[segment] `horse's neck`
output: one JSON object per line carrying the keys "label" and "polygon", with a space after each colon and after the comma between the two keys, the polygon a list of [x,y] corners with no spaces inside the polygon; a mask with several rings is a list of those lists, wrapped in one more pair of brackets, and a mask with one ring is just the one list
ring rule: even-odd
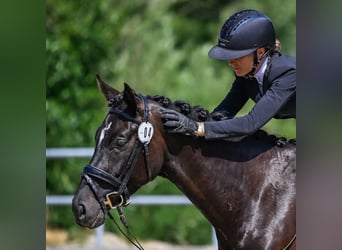
{"label": "horse's neck", "polygon": [[207,158],[201,155],[199,151],[197,151],[191,155],[182,155],[172,159],[167,172],[167,177],[183,191],[187,195],[196,194],[200,200],[204,199],[208,199],[208,195],[218,192],[217,187],[226,188],[226,186],[233,186],[237,184],[230,180],[236,179],[239,174],[239,171],[233,171],[230,163],[224,160]]}
{"label": "horse's neck", "polygon": [[207,195],[218,193],[218,188],[228,190],[241,189],[242,177],[244,173],[244,166],[251,164],[257,157],[271,148],[269,145],[256,147],[250,146],[250,142],[228,142],[230,141],[206,142],[186,141],[180,144],[181,138],[169,138],[168,145],[169,152],[167,154],[166,166],[164,170],[168,178],[187,194],[187,192],[194,192],[198,194],[204,193]]}
{"label": "horse's neck", "polygon": [[[273,146],[269,144],[255,142],[252,138],[242,142],[208,142],[198,143],[193,141],[180,144],[180,137],[168,142],[169,148],[167,164],[164,168],[165,176],[173,182],[206,216],[213,224],[222,217],[218,211],[234,216],[234,211],[238,211],[237,207],[242,207],[244,202],[248,203],[251,199],[255,199],[258,194],[257,190],[259,189],[263,182],[266,172],[270,170],[270,150]],[[277,155],[274,151],[272,155]]]}
{"label": "horse's neck", "polygon": [[[203,156],[201,149],[196,149],[188,145],[180,151],[178,151],[176,155],[170,154],[167,166],[165,168],[165,176],[171,181],[197,206],[213,225],[221,220],[222,220],[222,215],[216,211],[230,210],[234,206],[233,202],[238,201],[237,196],[243,196],[243,181],[236,181],[242,179],[243,172],[243,168],[238,168],[239,165],[226,159],[222,159],[213,157],[207,157]],[[227,197],[231,197],[230,201],[226,204]]]}

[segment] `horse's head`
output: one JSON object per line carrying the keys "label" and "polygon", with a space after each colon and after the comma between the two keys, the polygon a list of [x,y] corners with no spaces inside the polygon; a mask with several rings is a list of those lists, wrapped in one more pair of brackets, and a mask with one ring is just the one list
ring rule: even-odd
{"label": "horse's head", "polygon": [[119,92],[105,83],[97,76],[97,81],[98,85],[108,102],[110,109],[104,120],[98,129],[95,137],[96,143],[96,147],[90,163],[84,167],[81,181],[73,199],[72,206],[73,212],[77,223],[82,226],[90,228],[94,228],[104,223],[105,215],[109,209],[128,205],[130,194],[134,193],[139,187],[155,178],[159,173],[161,169],[163,161],[163,152],[166,147],[161,134],[163,130],[163,126],[160,118],[160,107],[156,102],[150,101],[150,104],[145,96],[138,95],[126,84],[123,92]]}

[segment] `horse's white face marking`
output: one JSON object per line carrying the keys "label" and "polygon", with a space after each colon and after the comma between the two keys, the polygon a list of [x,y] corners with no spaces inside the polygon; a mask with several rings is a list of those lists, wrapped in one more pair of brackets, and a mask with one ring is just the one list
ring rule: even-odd
{"label": "horse's white face marking", "polygon": [[112,124],[112,122],[110,122],[110,123],[106,125],[106,127],[102,129],[99,140],[98,145],[99,146],[100,146],[102,141],[104,138],[106,131],[109,130]]}

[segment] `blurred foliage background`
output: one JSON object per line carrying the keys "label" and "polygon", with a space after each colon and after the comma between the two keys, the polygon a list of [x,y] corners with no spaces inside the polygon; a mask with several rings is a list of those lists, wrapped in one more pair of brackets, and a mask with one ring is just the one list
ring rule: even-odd
{"label": "blurred foliage background", "polygon": [[[123,90],[123,82],[129,83],[137,92],[151,95],[158,94],[166,96],[174,100],[185,100],[194,105],[200,105],[211,111],[223,99],[233,82],[234,76],[227,63],[210,59],[207,55],[209,49],[216,44],[219,30],[226,18],[240,9],[251,8],[262,11],[271,18],[276,30],[276,36],[281,42],[283,54],[296,55],[296,1],[267,0],[263,1],[243,0],[222,1],[218,0],[201,1],[179,0],[167,1],[157,0],[143,1],[139,0],[95,1],[86,0],[60,1],[46,0],[46,147],[94,147],[94,133],[107,112],[106,104],[96,85],[95,74],[99,73],[104,80],[119,90]],[[125,209],[128,220],[132,225],[138,239],[156,239],[181,244],[209,244],[211,239],[211,226],[193,206],[137,206],[131,205]],[[82,169],[89,160],[83,159],[46,159],[46,194],[73,194],[77,187]],[[46,220],[48,228],[68,229],[70,238],[76,238],[88,231],[76,225],[70,207],[58,207],[48,206]],[[283,121],[273,120],[265,126],[265,130],[271,133],[292,138],[296,136],[295,119]],[[173,184],[162,178],[143,187],[138,194],[180,194]],[[248,112],[252,103],[247,103],[241,114]],[[115,228],[107,223],[106,230],[116,232]]]}

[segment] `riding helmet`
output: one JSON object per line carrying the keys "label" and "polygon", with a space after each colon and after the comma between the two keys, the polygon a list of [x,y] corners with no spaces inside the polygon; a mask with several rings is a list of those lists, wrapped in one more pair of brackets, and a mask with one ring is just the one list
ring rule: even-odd
{"label": "riding helmet", "polygon": [[242,10],[234,14],[227,19],[223,25],[220,32],[217,45],[210,49],[209,54],[210,57],[221,60],[228,60],[242,57],[251,53],[262,47],[269,48],[273,48],[275,43],[275,31],[272,22],[269,17],[256,10],[246,9],[248,10]]}

